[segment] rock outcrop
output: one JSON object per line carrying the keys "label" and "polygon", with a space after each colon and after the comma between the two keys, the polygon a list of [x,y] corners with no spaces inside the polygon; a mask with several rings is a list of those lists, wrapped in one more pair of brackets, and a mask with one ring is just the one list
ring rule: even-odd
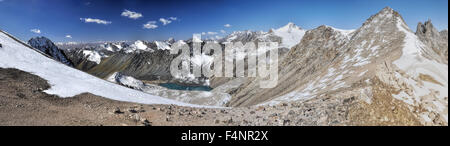
{"label": "rock outcrop", "polygon": [[64,52],[57,47],[52,41],[47,38],[43,37],[37,37],[30,39],[28,42],[29,45],[35,48],[48,55],[49,55],[56,60],[60,62],[69,66],[73,66],[73,64],[67,57]]}
{"label": "rock outcrop", "polygon": [[431,21],[432,20],[429,20],[422,24],[421,22],[417,25],[417,29],[416,34],[421,41],[430,48],[432,49],[437,56],[428,56],[428,58],[435,60],[442,63],[448,64],[448,31],[444,30],[445,31],[440,32],[434,27]]}

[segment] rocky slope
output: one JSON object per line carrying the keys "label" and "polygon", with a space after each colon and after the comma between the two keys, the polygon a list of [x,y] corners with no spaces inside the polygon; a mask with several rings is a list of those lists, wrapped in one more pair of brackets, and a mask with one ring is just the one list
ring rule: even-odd
{"label": "rocky slope", "polygon": [[[197,108],[183,107],[172,105],[147,105],[110,100],[105,98],[86,93],[69,98],[63,98],[42,92],[51,86],[45,80],[35,75],[15,69],[8,69],[0,68],[0,125],[5,126],[28,126],[32,125],[39,126],[151,126],[203,126],[207,125],[214,126],[291,126],[296,125],[300,126],[305,125],[309,126],[316,125],[326,126],[331,125],[337,126],[348,125],[420,125],[419,121],[410,120],[412,121],[399,121],[395,117],[387,120],[381,119],[371,119],[371,115],[361,108],[358,108],[356,103],[357,99],[353,97],[343,98],[335,98],[331,96],[313,99],[303,102],[292,102],[289,104],[282,104],[275,106],[260,106],[226,109]],[[405,112],[405,108],[400,108],[392,110],[399,113]],[[360,120],[368,118],[373,122],[364,122],[368,120]],[[384,110],[390,111],[392,109],[389,108]]]}
{"label": "rocky slope", "polygon": [[[388,7],[366,20],[362,27],[351,33],[343,32],[328,26],[323,26],[306,32],[300,44],[291,49],[281,64],[284,68],[280,68],[278,86],[272,89],[262,89],[258,87],[260,78],[245,82],[233,95],[230,106],[248,106],[262,104],[274,105],[296,101],[305,101],[330,96],[334,98],[343,98],[354,97],[359,110],[363,109],[369,112],[367,118],[361,118],[362,122],[370,122],[370,118],[388,121],[392,120],[407,121],[417,121],[425,125],[448,125],[448,65],[433,60],[441,60],[438,53],[446,48],[433,49],[423,43],[407,26],[400,15],[395,11]],[[395,111],[400,108],[402,112]]]}

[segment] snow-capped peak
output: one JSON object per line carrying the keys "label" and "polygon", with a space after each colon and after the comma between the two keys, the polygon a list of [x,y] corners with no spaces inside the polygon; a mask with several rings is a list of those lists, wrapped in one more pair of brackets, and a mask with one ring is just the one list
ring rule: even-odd
{"label": "snow-capped peak", "polygon": [[166,42],[169,44],[173,44],[175,41],[176,40],[172,37],[170,37]]}
{"label": "snow-capped peak", "polygon": [[152,49],[147,46],[146,42],[145,42],[141,40],[139,40],[135,41],[132,45],[131,43],[130,47],[126,48],[126,52],[125,50],[126,53],[131,53],[137,51],[153,51]]}
{"label": "snow-capped peak", "polygon": [[277,31],[285,31],[289,32],[293,30],[301,30],[301,28],[293,23],[291,22],[288,23],[288,24],[276,30]]}
{"label": "snow-capped peak", "polygon": [[136,41],[133,45],[135,46],[133,47],[137,47],[135,48],[141,50],[146,50],[148,47],[143,41],[140,40]]}
{"label": "snow-capped peak", "polygon": [[272,29],[271,32],[275,35],[281,37],[282,39],[280,46],[281,47],[291,48],[299,43],[303,37],[306,31],[294,24],[294,23],[291,22],[286,25],[278,29]]}
{"label": "snow-capped peak", "polygon": [[168,43],[164,42],[157,41],[153,42],[155,43],[158,49],[163,50],[170,50],[171,48]]}
{"label": "snow-capped peak", "polygon": [[94,62],[98,64],[102,63],[101,62],[101,59],[104,57],[108,57],[104,55],[99,53],[99,52],[92,50],[82,50],[83,55],[90,61]]}

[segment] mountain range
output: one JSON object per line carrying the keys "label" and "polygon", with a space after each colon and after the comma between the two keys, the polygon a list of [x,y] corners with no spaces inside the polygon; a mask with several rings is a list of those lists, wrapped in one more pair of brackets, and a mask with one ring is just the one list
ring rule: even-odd
{"label": "mountain range", "polygon": [[[146,104],[172,104],[180,106],[205,107],[230,107],[234,109],[268,107],[286,107],[286,114],[297,105],[312,113],[306,112],[302,115],[294,116],[285,115],[291,121],[315,121],[314,125],[330,125],[336,123],[346,123],[346,125],[448,125],[448,30],[438,31],[430,20],[419,24],[415,32],[410,29],[400,14],[390,7],[386,7],[366,20],[359,28],[352,30],[343,30],[324,25],[307,31],[292,23],[277,29],[272,29],[267,32],[261,31],[236,31],[221,39],[204,41],[231,42],[278,42],[281,56],[278,62],[278,83],[276,87],[268,89],[260,88],[259,84],[262,79],[258,77],[252,78],[185,77],[181,78],[170,76],[170,63],[177,55],[170,55],[171,45],[176,41],[172,39],[164,41],[142,41],[126,42],[54,44],[46,38],[34,38],[28,41],[29,46],[3,31],[0,35],[0,43],[4,46],[0,50],[1,61],[0,68],[14,68],[35,74],[49,81],[52,87],[44,92],[64,97],[69,97],[86,92],[111,99]],[[212,87],[212,91],[177,91],[160,86],[160,82],[188,86],[205,86]],[[193,40],[179,40],[192,46]],[[200,57],[199,61],[203,61],[204,57]],[[345,114],[338,112],[345,110]]]}

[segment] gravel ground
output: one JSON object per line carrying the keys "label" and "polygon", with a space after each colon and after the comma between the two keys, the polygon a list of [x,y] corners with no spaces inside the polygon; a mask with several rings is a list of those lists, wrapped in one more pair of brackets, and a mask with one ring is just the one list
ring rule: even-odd
{"label": "gravel ground", "polygon": [[[207,109],[173,106],[175,105],[143,105],[139,104],[115,101],[104,98],[87,93],[82,94],[69,98],[61,98],[57,96],[47,94],[42,91],[50,87],[45,80],[37,76],[15,69],[4,69],[0,68],[0,125],[52,125],[89,126],[200,126],[244,126],[248,125],[253,126],[267,126],[274,125],[278,126],[301,125],[420,125],[414,118],[408,117],[406,122],[402,119],[395,119],[395,114],[393,119],[388,120],[374,116],[372,122],[367,121],[371,118],[364,119],[360,119],[365,117],[370,116],[368,112],[362,112],[371,109],[362,107],[360,99],[349,94],[343,94],[339,96],[335,94],[321,96],[308,101],[285,103],[275,106],[259,106],[232,108],[214,109]],[[400,108],[396,108],[397,113],[402,113]],[[380,109],[378,106],[373,109]]]}

